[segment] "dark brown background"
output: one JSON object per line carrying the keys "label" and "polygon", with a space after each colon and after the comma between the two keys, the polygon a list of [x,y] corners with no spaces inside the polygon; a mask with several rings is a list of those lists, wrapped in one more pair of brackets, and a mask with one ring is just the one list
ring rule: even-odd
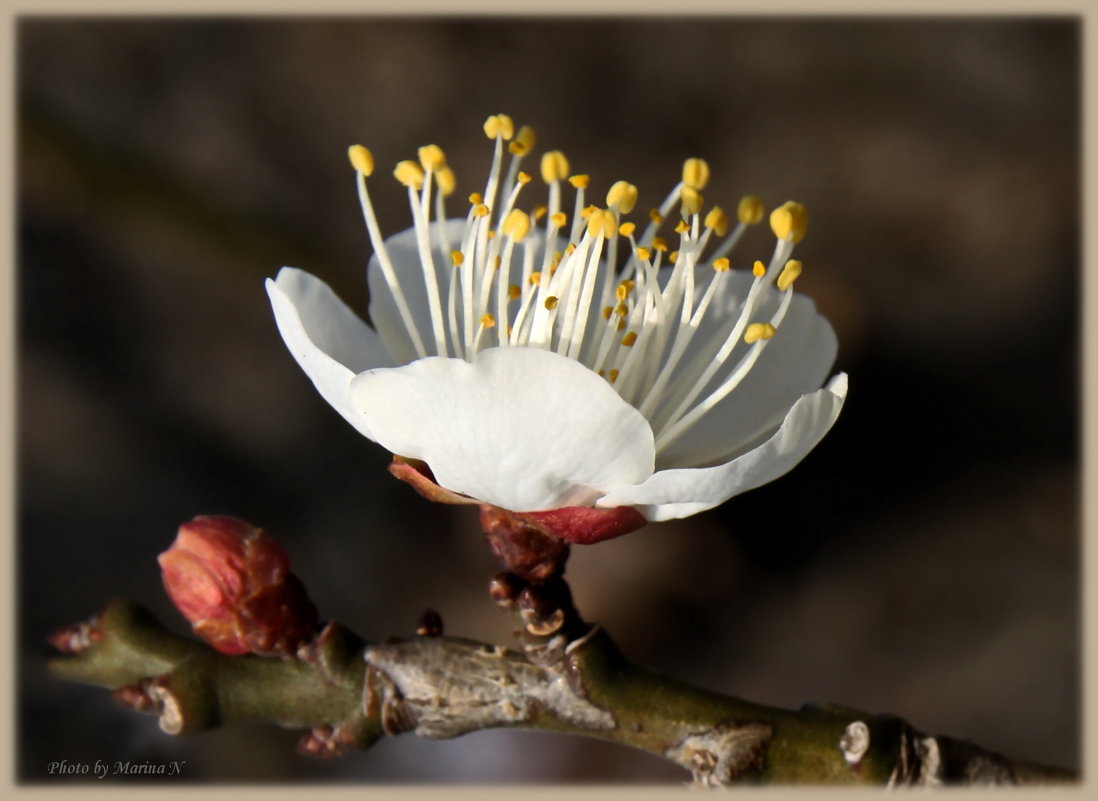
{"label": "dark brown background", "polygon": [[[742,193],[806,202],[812,217],[800,285],[836,325],[851,395],[837,427],[793,474],[711,512],[575,552],[569,571],[583,613],[604,623],[631,657],[686,680],[774,705],[829,701],[906,716],[927,731],[965,737],[1020,757],[1074,767],[1079,761],[1078,317],[1079,263],[1079,23],[1070,19],[708,19],[686,20],[30,20],[19,24],[19,378],[21,779],[47,783],[49,761],[185,760],[184,777],[197,780],[512,781],[681,781],[686,777],[657,759],[593,741],[498,730],[439,744],[402,737],[327,765],[293,755],[294,734],[249,726],[178,740],[160,734],[153,720],[115,707],[105,692],[55,682],[44,676],[45,634],[122,595],[141,599],[182,631],[160,588],[155,560],[180,522],[198,513],[232,512],[265,526],[284,541],[323,611],[374,638],[410,633],[423,606],[439,608],[451,633],[508,642],[510,622],[489,604],[483,586],[495,567],[469,512],[428,504],[386,474],[387,454],[352,431],[315,393],[279,341],[261,283],[283,263],[314,270],[363,310],[368,250],[344,150],[359,140],[390,165],[431,141],[446,148],[463,194],[479,188],[490,153],[479,124],[498,110],[538,129],[540,148],[562,148],[600,189],[624,176],[640,186],[645,209],[675,182],[683,157],[704,155],[713,169],[707,199],[730,207]],[[401,188],[383,177],[372,182],[383,228],[391,234],[410,224]],[[746,259],[770,252],[769,234],[760,230],[738,252]]]}

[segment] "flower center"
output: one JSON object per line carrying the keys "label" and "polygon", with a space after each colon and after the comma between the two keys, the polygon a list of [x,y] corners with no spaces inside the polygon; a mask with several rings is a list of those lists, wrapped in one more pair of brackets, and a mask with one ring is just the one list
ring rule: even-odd
{"label": "flower center", "polygon": [[[754,261],[750,284],[733,289],[728,256],[748,226],[760,222],[765,212],[757,197],[747,195],[739,202],[734,229],[719,205],[702,212],[708,165],[698,157],[685,160],[682,177],[658,208],[651,209],[643,233],[623,218],[636,206],[637,187],[623,180],[611,185],[602,207],[587,203],[589,176],[571,174],[568,160],[559,150],[543,153],[539,172],[548,189],[547,201],[525,210],[518,205],[521,191],[533,179],[519,167],[534,145],[535,133],[526,126],[517,131],[507,115],[492,115],[483,130],[495,146],[485,191],[471,194],[463,226],[446,224],[445,199],[455,191],[455,177],[438,145],[420,147],[417,160],[398,163],[393,175],[407,187],[421,276],[397,270],[379,230],[365,181],[374,168],[371,152],[357,144],[348,151],[357,175],[359,198],[378,263],[418,358],[434,355],[472,360],[480,350],[496,347],[545,348],[578,361],[608,380],[622,398],[639,410],[652,425],[657,454],[680,437],[743,382],[782,323],[792,301],[792,286],[803,265],[789,256],[806,231],[807,216],[803,205],[789,201],[771,212],[770,223],[778,242],[768,262]],[[400,283],[421,279],[426,287],[428,331],[419,330]],[[575,191],[571,219],[561,208],[564,183]],[[675,251],[659,233],[665,225],[678,237]],[[510,160],[502,181],[505,141]]]}

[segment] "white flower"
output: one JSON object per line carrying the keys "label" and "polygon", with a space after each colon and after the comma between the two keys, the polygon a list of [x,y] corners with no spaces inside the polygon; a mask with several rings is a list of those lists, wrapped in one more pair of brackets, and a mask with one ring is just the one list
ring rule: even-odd
{"label": "white flower", "polygon": [[[535,137],[528,127],[514,134],[510,118],[495,114],[484,125],[496,148],[484,194],[472,194],[465,219],[445,219],[444,200],[454,189],[454,177],[437,146],[421,147],[418,161],[401,162],[394,174],[408,189],[414,227],[383,241],[365,185],[374,159],[361,145],[350,148],[362,208],[375,251],[368,268],[373,329],[342,304],[326,284],[306,272],[286,267],[267,286],[280,332],[291,352],[325,399],[361,433],[402,457],[425,461],[439,486],[475,501],[522,513],[577,507],[632,507],[650,521],[694,515],[785,474],[819,442],[840,413],[847,389],[846,375],[838,374],[824,385],[836,353],[835,333],[809,300],[791,289],[802,265],[790,257],[807,224],[803,206],[787,202],[769,216],[778,242],[770,259],[746,271],[730,270],[727,255],[747,227],[763,218],[762,204],[750,195],[740,202],[733,230],[719,207],[700,210],[709,167],[700,159],[687,159],[682,178],[642,230],[622,219],[636,204],[637,188],[621,180],[610,188],[604,208],[586,205],[587,175],[573,175],[559,150],[542,155],[541,174],[548,187],[547,203],[531,208],[521,200],[530,176],[518,170]],[[564,183],[576,191],[570,218],[561,208]],[[505,147],[511,155],[507,177],[502,177]]]}

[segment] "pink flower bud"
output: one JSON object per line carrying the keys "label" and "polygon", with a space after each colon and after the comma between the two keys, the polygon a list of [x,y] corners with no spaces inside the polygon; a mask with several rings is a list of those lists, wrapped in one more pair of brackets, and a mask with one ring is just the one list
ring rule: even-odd
{"label": "pink flower bud", "polygon": [[158,557],[165,589],[176,607],[192,625],[194,631],[215,649],[226,654],[256,653],[266,655],[288,655],[315,635],[317,624],[317,612],[300,581],[291,572],[290,560],[284,549],[261,530],[241,520],[226,516],[200,516],[181,526],[173,545]]}

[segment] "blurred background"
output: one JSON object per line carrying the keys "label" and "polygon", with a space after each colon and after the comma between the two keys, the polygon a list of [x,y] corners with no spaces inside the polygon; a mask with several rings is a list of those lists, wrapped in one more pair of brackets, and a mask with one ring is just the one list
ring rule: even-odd
{"label": "blurred background", "polygon": [[[445,148],[463,195],[481,188],[491,150],[479,127],[489,113],[504,112],[538,130],[538,150],[561,148],[598,193],[622,177],[640,186],[642,211],[663,198],[688,156],[705,156],[713,172],[706,199],[732,208],[743,193],[804,202],[812,215],[799,285],[836,327],[851,396],[833,432],[792,474],[710,512],[574,551],[568,573],[581,612],[604,625],[632,659],[685,681],[780,707],[827,701],[904,716],[925,731],[961,737],[1020,758],[1076,768],[1080,745],[1079,320],[1080,23],[1070,18],[874,19],[305,19],[23,19],[18,26],[20,780],[51,783],[48,761],[186,761],[183,780],[382,782],[683,782],[688,777],[659,759],[596,741],[499,730],[439,743],[401,736],[327,764],[294,755],[297,733],[246,725],[182,739],[160,734],[154,719],[115,706],[106,692],[48,679],[46,635],[122,595],[140,600],[179,632],[187,629],[164,597],[155,560],[183,521],[199,513],[233,513],[265,527],[285,544],[323,613],[373,639],[411,634],[424,607],[440,610],[449,633],[509,644],[511,621],[486,598],[486,580],[497,569],[470,510],[430,504],[387,474],[388,454],[354,432],[315,392],[279,340],[261,281],[286,263],[320,274],[356,309],[366,310],[364,267],[370,252],[345,154],[349,143],[367,143],[380,164],[370,188],[387,234],[410,226],[405,194],[385,169],[430,142]],[[768,256],[773,240],[762,225],[736,250],[742,260]]]}

